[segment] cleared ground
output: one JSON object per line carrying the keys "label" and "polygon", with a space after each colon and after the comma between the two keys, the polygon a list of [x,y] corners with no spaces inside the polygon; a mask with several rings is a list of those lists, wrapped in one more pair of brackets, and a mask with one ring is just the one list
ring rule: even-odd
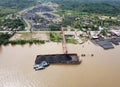
{"label": "cleared ground", "polygon": [[33,33],[29,32],[18,32],[9,40],[44,40],[49,41],[49,37],[48,33],[50,32],[44,32],[39,31],[35,32],[31,32]]}

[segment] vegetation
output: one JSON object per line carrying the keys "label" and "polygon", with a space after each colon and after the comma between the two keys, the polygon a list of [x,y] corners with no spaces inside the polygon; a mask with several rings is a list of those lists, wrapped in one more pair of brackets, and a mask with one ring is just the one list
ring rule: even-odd
{"label": "vegetation", "polygon": [[0,45],[9,43],[9,38],[13,35],[8,34],[0,33]]}
{"label": "vegetation", "polygon": [[114,6],[110,4],[106,3],[90,3],[92,4],[87,3],[85,4],[81,4],[79,7],[79,9],[82,9],[80,11],[84,12],[93,13],[101,14],[108,15],[118,15],[120,11],[120,6]]}
{"label": "vegetation", "polygon": [[75,16],[76,15],[73,16],[67,15],[68,17],[65,16],[64,21],[63,19],[63,24],[64,26],[68,26],[68,25],[75,28],[80,29],[80,30],[85,32],[90,30],[94,31],[98,31],[99,30],[99,26],[103,27],[107,27],[108,28],[112,26],[120,26],[120,21],[118,21],[117,17],[105,16],[98,14],[99,15],[91,14],[86,14],[82,15],[83,14],[79,15]]}
{"label": "vegetation", "polygon": [[[50,32],[49,34],[50,36],[50,40],[54,42],[61,42],[62,40],[62,35],[59,33]],[[66,37],[66,42],[69,43],[77,44],[78,43],[77,40],[73,39],[75,38]]]}
{"label": "vegetation", "polygon": [[60,1],[58,0],[54,0],[54,2],[58,3],[60,6],[57,11],[59,12],[56,12],[62,16],[64,15],[64,19],[62,23],[62,25],[66,27],[67,25],[68,27],[68,25],[81,30],[82,31],[87,32],[88,30],[97,31],[99,30],[99,26],[103,27],[107,27],[108,28],[112,26],[120,26],[120,21],[118,21],[118,16],[120,13],[120,1],[118,0],[111,1],[111,0],[110,1],[104,0],[100,1],[102,0],[86,0],[88,1],[84,0],[64,0]]}
{"label": "vegetation", "polygon": [[18,9],[22,9],[30,6],[36,4],[36,1],[38,0],[0,0],[0,6],[8,8]]}
{"label": "vegetation", "polygon": [[108,29],[103,29],[101,32],[102,35],[106,36],[108,32]]}
{"label": "vegetation", "polygon": [[44,44],[45,42],[46,41],[40,40],[16,40],[10,41],[9,39],[13,36],[11,35],[6,33],[4,34],[5,33],[0,33],[0,45],[5,45],[9,44],[16,45],[18,44],[23,45],[28,43],[31,44]]}
{"label": "vegetation", "polygon": [[[62,26],[67,27],[68,25],[75,28],[79,29],[84,32],[91,31],[98,31],[100,26],[108,28],[112,26],[120,26],[120,21],[117,20],[120,19],[119,13],[120,15],[120,1],[118,0],[109,0],[111,1],[105,0],[45,0],[45,2],[52,1],[59,4],[61,6],[57,9],[57,13],[61,16],[65,16],[62,22],[63,23],[56,25],[51,25],[48,27],[52,30],[50,31],[59,31],[61,30],[61,24],[62,24]],[[21,19],[5,19],[5,17],[9,14],[14,13],[21,10],[25,8],[36,4],[36,1],[39,1],[39,0],[3,0],[5,1],[0,0],[0,29],[2,29],[2,27],[7,27],[7,28],[12,30],[16,29],[20,30],[24,30],[25,26]],[[9,38],[12,36],[8,34],[0,34],[0,44],[10,44],[8,43],[15,44],[22,44],[31,43],[29,44],[38,43],[44,43],[44,41],[34,40],[21,40],[9,41]],[[61,37],[62,38],[61,34],[51,32],[49,33],[50,37],[50,40],[56,42],[60,42],[62,41]],[[71,38],[66,38],[66,41],[69,43],[75,43],[76,45],[77,41],[75,39]],[[42,18],[38,18],[33,21],[38,22],[43,22],[46,20]],[[102,35],[106,35],[108,31],[107,29],[103,29],[101,32]],[[83,40],[87,40],[87,38],[83,38]],[[41,1],[39,2],[44,2],[44,0],[40,0]]]}
{"label": "vegetation", "polygon": [[62,38],[61,40],[62,37],[61,34],[52,32],[49,33],[50,39],[51,41],[56,42],[61,42]]}
{"label": "vegetation", "polygon": [[60,4],[60,8],[64,11],[69,10],[75,11],[81,13],[81,12],[94,13],[102,14],[107,15],[118,15],[120,12],[120,4],[119,6],[120,2],[119,0],[114,1],[116,0],[108,0],[110,1],[104,0],[66,0],[58,1],[60,0],[55,0],[53,1],[59,4]]}
{"label": "vegetation", "polygon": [[72,38],[66,38],[66,42],[69,43],[77,44],[78,42],[76,39]]}
{"label": "vegetation", "polygon": [[42,40],[15,40],[13,41],[9,41],[10,44],[14,45],[18,45],[18,44],[22,45],[27,44],[44,44],[46,42]]}
{"label": "vegetation", "polygon": [[1,20],[6,16],[9,14],[11,14],[17,12],[17,10],[15,9],[10,8],[6,8],[0,7],[0,20]]}
{"label": "vegetation", "polygon": [[60,31],[61,30],[61,26],[59,25],[50,25],[49,27],[51,31]]}
{"label": "vegetation", "polygon": [[8,28],[12,30],[15,29],[19,30],[20,31],[25,29],[25,27],[24,22],[20,19],[5,19],[5,20],[0,22],[0,26],[3,26]]}
{"label": "vegetation", "polygon": [[0,0],[0,20],[4,19],[8,14],[12,14],[17,12],[27,7],[28,7],[32,6],[36,4],[37,0]]}
{"label": "vegetation", "polygon": [[88,41],[89,38],[85,36],[83,36],[82,38],[81,36],[81,41],[82,39],[83,43],[87,41]]}
{"label": "vegetation", "polygon": [[75,16],[65,16],[63,21],[62,24],[65,28],[67,25],[72,25],[73,21],[75,20]]}

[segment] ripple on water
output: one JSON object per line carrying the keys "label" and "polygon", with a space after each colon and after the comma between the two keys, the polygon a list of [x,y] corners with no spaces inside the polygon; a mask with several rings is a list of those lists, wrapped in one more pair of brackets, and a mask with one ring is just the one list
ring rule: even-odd
{"label": "ripple on water", "polygon": [[35,82],[30,81],[29,78],[26,77],[23,72],[20,71],[15,69],[13,70],[11,70],[7,68],[5,69],[0,69],[0,87],[36,87],[34,83]]}

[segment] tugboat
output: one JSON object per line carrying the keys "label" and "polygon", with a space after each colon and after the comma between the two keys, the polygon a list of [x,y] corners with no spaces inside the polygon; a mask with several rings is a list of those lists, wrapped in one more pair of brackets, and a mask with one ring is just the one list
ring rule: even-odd
{"label": "tugboat", "polygon": [[39,64],[37,64],[32,67],[37,71],[38,70],[46,69],[44,68],[50,65],[48,64],[50,63],[45,62],[47,61],[43,61]]}
{"label": "tugboat", "polygon": [[34,66],[33,64],[33,69],[35,69],[40,66],[39,64],[35,64]]}
{"label": "tugboat", "polygon": [[50,66],[48,65],[50,64],[45,61],[43,61],[40,65],[44,67]]}
{"label": "tugboat", "polygon": [[42,66],[38,66],[40,67],[35,68],[35,71],[44,69],[46,68]]}

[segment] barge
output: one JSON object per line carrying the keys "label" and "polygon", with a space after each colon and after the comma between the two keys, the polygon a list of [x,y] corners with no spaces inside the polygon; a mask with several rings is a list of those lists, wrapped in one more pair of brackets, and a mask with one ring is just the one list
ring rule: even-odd
{"label": "barge", "polygon": [[35,64],[39,64],[43,62],[44,61],[45,61],[50,64],[79,64],[82,62],[78,59],[80,58],[76,55],[78,54],[51,54],[49,55],[39,55],[36,57]]}

